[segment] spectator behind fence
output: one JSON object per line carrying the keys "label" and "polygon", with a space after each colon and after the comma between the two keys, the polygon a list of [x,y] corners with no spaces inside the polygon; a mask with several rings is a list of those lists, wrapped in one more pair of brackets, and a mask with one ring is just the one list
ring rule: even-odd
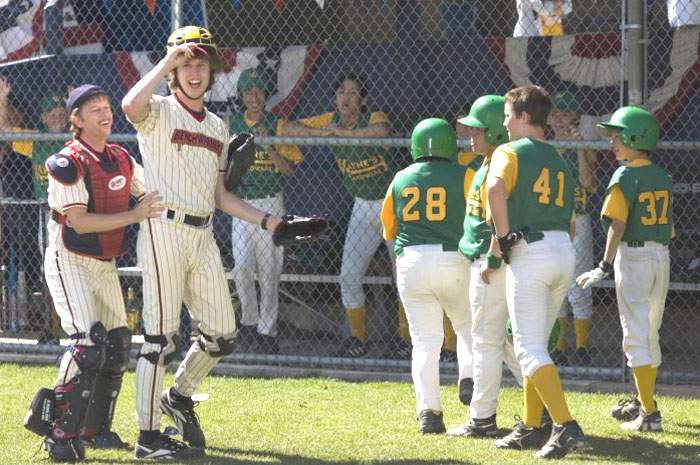
{"label": "spectator behind fence", "polygon": [[[47,198],[48,174],[45,165],[46,160],[53,154],[59,152],[65,144],[64,140],[34,142],[31,160],[32,158],[34,190],[34,199],[44,203],[39,206],[39,250],[43,251],[47,247],[45,231],[48,218]],[[41,100],[41,120],[42,126],[40,131],[46,133],[63,133],[67,132],[68,117],[65,109],[66,99],[60,95],[49,94]],[[41,333],[38,340],[39,343],[57,343],[60,332],[60,327],[57,316],[51,305],[44,300],[44,295],[48,296],[48,291],[42,290],[33,294],[31,298],[37,300],[33,306],[38,307],[37,324],[40,328]]]}
{"label": "spectator behind fence", "polygon": [[[368,354],[368,333],[366,329],[366,304],[362,281],[373,255],[383,240],[380,216],[382,201],[393,175],[397,170],[393,153],[385,148],[377,147],[336,146],[332,148],[346,188],[355,199],[345,238],[343,249],[340,280],[341,296],[350,330],[350,336],[342,343],[337,356],[361,357]],[[335,87],[335,102],[336,110],[286,124],[284,134],[290,136],[386,137],[390,135],[390,123],[385,113],[377,111],[371,113],[366,106],[368,92],[363,78],[354,74],[341,75]],[[403,307],[398,304],[399,337],[393,340],[392,354],[401,358],[410,358],[410,337]],[[393,262],[393,243],[387,240],[387,247]]]}
{"label": "spectator behind fence", "polygon": [[668,18],[670,26],[676,28],[686,26],[700,25],[700,0],[667,0]]}
{"label": "spectator behind fence", "polygon": [[[277,354],[280,350],[277,338],[277,324],[279,305],[279,285],[283,262],[283,248],[274,246],[271,235],[257,225],[232,217],[232,249],[235,265],[233,272],[236,288],[241,304],[241,325],[237,333],[242,343],[250,348],[257,346],[258,351]],[[235,191],[239,197],[260,210],[279,216],[285,214],[282,190],[286,182],[286,177],[292,175],[297,164],[303,160],[297,146],[264,146],[257,144],[254,164],[243,179],[243,185]],[[252,68],[242,72],[236,85],[245,110],[232,115],[229,122],[230,133],[252,132],[255,136],[279,135],[285,120],[265,111],[266,100],[273,83],[273,77],[265,70]],[[256,274],[260,290],[260,301],[258,302],[255,280]]]}
{"label": "spectator behind fence", "polygon": [[572,12],[572,0],[517,0],[517,7],[518,19],[514,29],[513,37],[546,36],[560,36],[564,34],[563,19],[566,15]]}
{"label": "spectator behind fence", "polygon": [[[595,176],[596,152],[589,150],[564,149],[559,151],[567,161],[572,172],[574,180],[574,210],[576,214],[574,244],[575,253],[575,277],[593,267],[593,250],[592,223],[590,213],[590,195],[595,189],[597,184]],[[559,365],[573,364],[588,366],[592,361],[587,347],[593,307],[592,288],[582,289],[572,281],[559,313],[560,335],[556,348],[551,354],[552,360]],[[553,107],[547,120],[556,140],[583,140],[579,131],[580,113],[577,97],[569,91],[555,92],[550,99]],[[576,350],[572,358],[566,352],[566,340],[569,310],[573,313],[576,339],[575,345]]]}
{"label": "spectator behind fence", "polygon": [[[2,211],[2,259],[5,266],[6,283],[15,304],[11,305],[5,328],[14,331],[31,327],[34,322],[28,321],[24,297],[42,289],[42,281],[40,264],[41,257],[36,244],[38,233],[39,214],[35,205],[17,203],[33,199],[32,163],[30,159],[32,152],[32,143],[25,141],[13,141],[5,147],[0,173],[4,203]],[[10,103],[9,96],[13,88],[7,78],[0,76],[0,132],[24,132],[23,114]],[[20,305],[16,305],[15,297],[19,300]]]}

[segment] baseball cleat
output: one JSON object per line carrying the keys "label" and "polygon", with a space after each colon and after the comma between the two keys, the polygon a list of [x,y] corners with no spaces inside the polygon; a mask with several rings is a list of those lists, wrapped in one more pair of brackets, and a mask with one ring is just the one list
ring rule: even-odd
{"label": "baseball cleat", "polygon": [[490,417],[482,419],[473,418],[462,425],[449,429],[446,433],[450,436],[479,437],[492,437],[498,435],[498,430],[496,420],[496,413]]}
{"label": "baseball cleat", "polygon": [[349,357],[353,358],[362,357],[368,354],[368,345],[366,342],[362,342],[359,338],[352,336],[343,341],[339,350],[337,351],[336,356],[343,357]]}
{"label": "baseball cleat", "polygon": [[535,449],[541,447],[546,439],[540,428],[532,427],[527,427],[520,419],[516,417],[517,421],[512,432],[504,437],[494,441],[494,447],[498,448],[522,450],[527,449]]}
{"label": "baseball cleat", "polygon": [[641,409],[640,408],[639,415],[633,420],[620,424],[620,428],[627,431],[650,432],[663,432],[662,423],[662,418],[660,413],[658,410],[648,414]]}
{"label": "baseball cleat", "polygon": [[547,442],[536,454],[537,458],[553,459],[562,458],[571,451],[583,447],[585,442],[585,438],[582,430],[576,421],[572,420],[560,425],[553,425],[551,436]]}
{"label": "baseball cleat", "polygon": [[554,364],[558,366],[563,366],[567,365],[569,361],[567,356],[564,351],[562,351],[558,349],[554,349],[550,354],[550,356]]}
{"label": "baseball cleat", "polygon": [[575,350],[574,356],[574,360],[576,365],[583,366],[590,366],[592,363],[592,359],[588,351],[585,347],[580,347]]}
{"label": "baseball cleat", "polygon": [[641,404],[636,395],[629,398],[620,400],[616,406],[611,409],[611,416],[617,420],[622,421],[631,421],[638,417],[641,410]]}
{"label": "baseball cleat", "polygon": [[418,416],[420,427],[420,432],[424,434],[441,434],[446,432],[446,428],[443,420],[443,416],[442,412],[438,412],[428,409],[421,411]]}
{"label": "baseball cleat", "polygon": [[158,438],[150,443],[144,444],[137,442],[134,453],[136,459],[165,460],[195,458],[204,457],[204,451],[200,448],[189,447],[184,443],[165,435],[161,434]]}
{"label": "baseball cleat", "polygon": [[474,383],[472,378],[464,378],[459,380],[459,399],[461,403],[468,406],[471,402],[473,395]]}
{"label": "baseball cleat", "polygon": [[73,462],[85,460],[85,450],[82,441],[78,438],[74,438],[65,440],[53,439],[51,436],[44,439],[44,447],[47,451],[51,460],[55,462]]}
{"label": "baseball cleat", "polygon": [[84,446],[99,449],[130,449],[130,445],[122,440],[116,432],[112,431],[105,431],[90,438],[81,438]]}
{"label": "baseball cleat", "polygon": [[162,412],[171,418],[182,435],[184,441],[194,448],[204,448],[206,443],[204,434],[201,428],[197,414],[193,411],[196,404],[191,398],[178,395],[173,395],[172,389],[168,389],[162,394],[160,407]]}

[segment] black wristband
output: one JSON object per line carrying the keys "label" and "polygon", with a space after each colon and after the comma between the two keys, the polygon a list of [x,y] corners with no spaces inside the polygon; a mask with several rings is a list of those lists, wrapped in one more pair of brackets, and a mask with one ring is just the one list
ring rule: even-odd
{"label": "black wristband", "polygon": [[613,270],[613,265],[608,262],[604,260],[601,260],[598,265],[599,268],[604,272],[608,274],[612,272]]}
{"label": "black wristband", "polygon": [[261,229],[266,230],[267,230],[267,223],[268,219],[272,216],[270,213],[266,213],[263,217],[260,224]]}

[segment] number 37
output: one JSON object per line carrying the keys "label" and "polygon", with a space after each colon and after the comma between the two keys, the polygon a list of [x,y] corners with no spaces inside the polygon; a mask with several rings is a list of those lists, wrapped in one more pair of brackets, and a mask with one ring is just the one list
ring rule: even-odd
{"label": "number 37", "polygon": [[[645,206],[648,216],[641,216],[641,223],[645,226],[651,226],[655,224],[663,225],[668,224],[669,191],[665,190],[658,191],[649,191],[640,193],[638,197],[638,202],[647,204]],[[661,201],[661,210],[659,215],[657,212],[657,202]]]}

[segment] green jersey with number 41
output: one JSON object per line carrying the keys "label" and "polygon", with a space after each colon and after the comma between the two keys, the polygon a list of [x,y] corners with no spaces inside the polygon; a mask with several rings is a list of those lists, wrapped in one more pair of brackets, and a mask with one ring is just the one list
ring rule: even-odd
{"label": "green jersey with number 41", "polygon": [[[622,240],[638,242],[647,241],[654,241],[663,244],[669,244],[672,234],[672,195],[673,187],[671,178],[663,169],[654,164],[645,164],[641,166],[622,166],[615,171],[608,186],[608,193],[616,184],[622,193],[629,207],[626,225]],[[603,222],[606,232],[611,222],[604,215]]]}
{"label": "green jersey with number 41", "polygon": [[468,172],[468,168],[446,160],[435,159],[428,162],[417,162],[397,173],[389,189],[388,195],[393,203],[393,212],[396,222],[395,252],[400,255],[403,247],[428,244],[442,244],[445,251],[457,251],[459,241],[463,232],[462,226],[466,204],[466,196],[471,176]]}

